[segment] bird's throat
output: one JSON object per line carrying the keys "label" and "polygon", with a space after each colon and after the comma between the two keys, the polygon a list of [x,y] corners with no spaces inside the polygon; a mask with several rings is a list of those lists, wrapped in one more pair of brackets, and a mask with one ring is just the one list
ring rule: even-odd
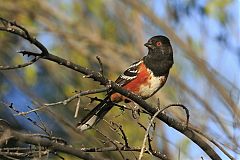
{"label": "bird's throat", "polygon": [[161,76],[168,75],[169,71],[173,64],[173,58],[170,56],[165,56],[159,55],[162,53],[155,53],[153,54],[148,54],[148,55],[143,58],[145,59],[143,59],[146,66],[148,68],[153,72],[154,76]]}

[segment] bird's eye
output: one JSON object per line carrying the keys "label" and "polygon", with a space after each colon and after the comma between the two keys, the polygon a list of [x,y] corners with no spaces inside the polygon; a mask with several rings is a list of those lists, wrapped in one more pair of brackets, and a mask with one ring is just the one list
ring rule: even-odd
{"label": "bird's eye", "polygon": [[157,46],[161,46],[163,44],[159,41],[157,42],[156,43]]}

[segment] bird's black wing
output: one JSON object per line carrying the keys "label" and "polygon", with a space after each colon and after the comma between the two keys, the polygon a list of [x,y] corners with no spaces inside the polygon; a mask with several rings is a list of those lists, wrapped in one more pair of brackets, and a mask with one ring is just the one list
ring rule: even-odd
{"label": "bird's black wing", "polygon": [[142,59],[130,65],[130,67],[126,70],[125,71],[125,72],[120,75],[115,82],[121,86],[124,86],[125,85],[137,77],[139,67],[142,62],[143,64],[143,60]]}

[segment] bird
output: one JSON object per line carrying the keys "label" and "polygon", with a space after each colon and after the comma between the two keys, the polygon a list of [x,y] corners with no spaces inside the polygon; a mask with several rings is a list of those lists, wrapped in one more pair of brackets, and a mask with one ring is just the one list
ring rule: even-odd
{"label": "bird", "polygon": [[[127,69],[117,78],[115,82],[124,89],[132,92],[139,96],[145,100],[155,94],[159,89],[163,87],[167,80],[170,70],[174,63],[173,56],[173,50],[169,39],[165,36],[161,35],[151,37],[144,45],[148,48],[148,54],[136,62],[130,65],[128,69]],[[91,128],[95,125],[113,108],[114,104],[122,101],[126,103],[132,102],[131,100],[124,96],[119,93],[113,91],[109,91],[103,100],[82,119],[77,125],[77,130],[84,131]]]}

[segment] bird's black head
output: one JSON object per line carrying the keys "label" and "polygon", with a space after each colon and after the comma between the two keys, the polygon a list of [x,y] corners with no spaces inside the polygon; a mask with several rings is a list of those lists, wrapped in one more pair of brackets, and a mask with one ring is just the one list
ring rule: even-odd
{"label": "bird's black head", "polygon": [[171,47],[170,41],[167,37],[160,35],[156,36],[155,36],[149,39],[148,42],[144,44],[150,51],[153,50],[161,50],[161,48],[168,47],[170,46]]}
{"label": "bird's black head", "polygon": [[157,75],[163,74],[164,72],[168,72],[171,67],[172,67],[173,63],[173,52],[172,47],[170,43],[170,41],[167,37],[160,35],[156,36],[155,36],[149,39],[147,43],[143,44],[149,49],[148,54],[144,59],[145,62],[147,66],[153,70],[154,70]]}

